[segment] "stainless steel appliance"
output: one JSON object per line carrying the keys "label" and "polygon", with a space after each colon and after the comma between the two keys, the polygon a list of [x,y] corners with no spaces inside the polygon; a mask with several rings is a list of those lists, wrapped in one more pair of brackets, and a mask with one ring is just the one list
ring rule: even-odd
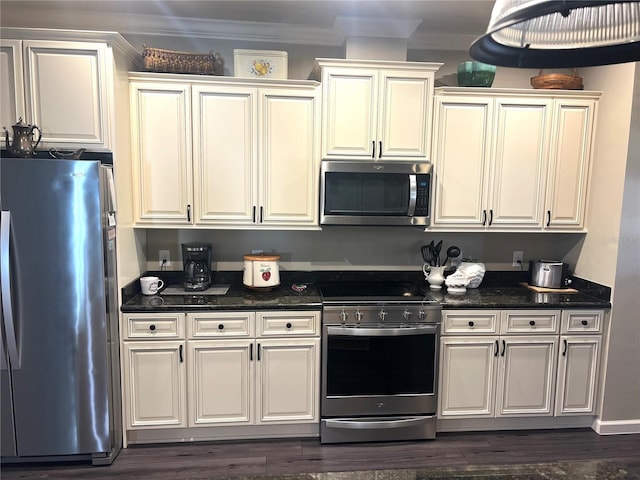
{"label": "stainless steel appliance", "polygon": [[319,284],[323,300],[322,336],[321,411],[321,443],[430,439],[435,437],[437,395],[438,348],[441,305],[412,284],[378,282]]}
{"label": "stainless steel appliance", "polygon": [[211,273],[212,245],[207,243],[186,243],[182,245],[182,250],[184,273],[184,288],[188,291],[204,291],[211,285]]}
{"label": "stainless steel appliance", "polygon": [[571,283],[568,273],[568,265],[562,262],[547,260],[530,260],[529,271],[530,277],[529,284],[533,286],[548,288],[567,288]]}
{"label": "stainless steel appliance", "polygon": [[0,361],[1,454],[3,463],[24,461],[89,459],[95,464],[110,464],[122,446],[120,398],[120,382],[115,241],[115,208],[112,169],[96,161],[1,158],[0,163],[0,204],[1,208],[0,255],[2,325]]}
{"label": "stainless steel appliance", "polygon": [[401,226],[425,226],[429,224],[430,208],[431,173],[431,163],[330,161],[325,159],[321,164],[321,174],[320,223],[324,225],[378,225]]}

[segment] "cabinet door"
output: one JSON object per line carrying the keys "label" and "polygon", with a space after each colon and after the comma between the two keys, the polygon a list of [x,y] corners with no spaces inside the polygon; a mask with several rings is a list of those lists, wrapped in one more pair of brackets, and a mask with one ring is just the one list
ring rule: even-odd
{"label": "cabinet door", "polygon": [[495,395],[498,336],[477,336],[475,337],[442,337],[440,345],[440,375],[438,395],[438,414],[439,418],[470,417],[476,417],[481,418],[494,416],[494,399]]}
{"label": "cabinet door", "polygon": [[174,341],[124,342],[124,386],[126,423],[128,428],[173,427],[186,427],[186,382],[184,356],[184,343]]}
{"label": "cabinet door", "polygon": [[25,116],[22,46],[21,41],[15,40],[0,39],[0,126],[6,127],[9,132],[10,139],[12,142],[13,132],[11,125],[16,124],[21,117],[27,124],[30,120]]}
{"label": "cabinet door", "polygon": [[278,339],[258,340],[257,389],[257,424],[292,423],[310,423],[317,422],[319,418],[319,403],[320,397],[319,384],[320,338],[309,339]]}
{"label": "cabinet door", "polygon": [[598,375],[598,369],[601,340],[601,336],[577,335],[579,336],[561,336],[561,352],[559,356],[556,403],[555,408],[555,415],[589,415],[595,413],[596,403],[596,387]]}
{"label": "cabinet door", "polygon": [[516,101],[509,99],[496,99],[496,120],[495,143],[492,168],[490,172],[491,186],[488,205],[489,213],[489,225],[496,227],[542,227],[548,152],[548,143],[552,103],[550,99],[520,99]]}
{"label": "cabinet door", "polygon": [[546,210],[545,227],[550,229],[559,228],[583,228],[588,180],[589,176],[591,155],[591,142],[596,104],[594,100],[561,99],[554,102],[554,125],[551,145],[546,204]]}
{"label": "cabinet door", "polygon": [[26,97],[27,117],[30,123],[36,124],[42,131],[42,146],[57,146],[74,148],[81,146],[97,149],[110,149],[108,91],[110,86],[106,68],[107,44],[75,42],[64,42],[25,40],[23,44],[25,57]]}
{"label": "cabinet door", "polygon": [[256,222],[257,194],[257,89],[242,87],[205,86],[193,86],[194,148],[194,187],[197,209],[197,222],[205,224],[252,224]]}
{"label": "cabinet door", "polygon": [[230,424],[237,425],[253,424],[255,365],[253,352],[254,344],[253,340],[218,340],[214,341],[188,341],[188,357],[189,371],[188,375],[190,411],[189,426]]}
{"label": "cabinet door", "polygon": [[553,415],[553,406],[558,336],[505,336],[500,338],[501,347],[496,404],[496,416],[515,416],[538,415],[549,416]]}
{"label": "cabinet door", "polygon": [[455,226],[483,228],[487,221],[486,203],[489,159],[491,155],[491,138],[493,118],[493,100],[489,98],[472,98],[436,97],[435,106],[435,119],[434,158],[435,170],[433,218],[431,223],[435,226]]}
{"label": "cabinet door", "polygon": [[317,226],[318,218],[318,205],[319,145],[320,115],[317,99],[317,91],[277,90],[273,89],[261,91],[261,109],[259,163],[260,176],[259,189],[259,222],[266,225]]}
{"label": "cabinet door", "polygon": [[378,110],[378,78],[376,70],[372,69],[352,68],[325,68],[323,72],[322,82],[323,96],[322,153],[322,158],[337,158],[342,157],[369,160],[374,157],[374,147],[376,139],[377,114]]}
{"label": "cabinet door", "polygon": [[431,113],[433,108],[433,73],[388,71],[382,70],[380,74],[380,99],[377,131],[378,149],[375,154],[377,158],[391,160],[395,157],[403,160],[412,159],[418,161],[428,161],[430,154]]}
{"label": "cabinet door", "polygon": [[134,203],[135,221],[139,224],[166,224],[187,225],[192,223],[192,172],[190,110],[190,89],[189,85],[134,82],[130,86],[131,114],[132,118],[132,154]]}

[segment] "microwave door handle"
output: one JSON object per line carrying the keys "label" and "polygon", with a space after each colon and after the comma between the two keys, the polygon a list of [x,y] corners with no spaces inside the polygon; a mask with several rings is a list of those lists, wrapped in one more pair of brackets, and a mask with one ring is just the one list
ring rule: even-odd
{"label": "microwave door handle", "polygon": [[417,177],[414,173],[409,176],[409,185],[410,187],[409,194],[408,216],[414,216],[415,211],[416,207],[417,195]]}

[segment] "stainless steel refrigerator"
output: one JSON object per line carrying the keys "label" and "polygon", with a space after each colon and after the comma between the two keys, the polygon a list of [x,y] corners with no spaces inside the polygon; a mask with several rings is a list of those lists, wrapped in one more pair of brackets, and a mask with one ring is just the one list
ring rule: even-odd
{"label": "stainless steel refrigerator", "polygon": [[1,223],[0,238],[1,308],[2,312],[0,352],[1,455],[3,463],[45,460],[90,460],[95,464],[110,464],[121,449],[122,443],[115,239],[115,208],[112,169],[98,161],[1,158],[0,163],[0,191]]}

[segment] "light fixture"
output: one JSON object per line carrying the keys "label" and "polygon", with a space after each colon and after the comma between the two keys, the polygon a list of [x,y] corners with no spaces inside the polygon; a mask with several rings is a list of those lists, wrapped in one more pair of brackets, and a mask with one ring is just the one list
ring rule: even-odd
{"label": "light fixture", "polygon": [[471,58],[491,65],[526,68],[570,68],[640,61],[640,0],[615,1],[575,0],[497,0],[494,6],[487,33],[472,44],[469,51]]}

